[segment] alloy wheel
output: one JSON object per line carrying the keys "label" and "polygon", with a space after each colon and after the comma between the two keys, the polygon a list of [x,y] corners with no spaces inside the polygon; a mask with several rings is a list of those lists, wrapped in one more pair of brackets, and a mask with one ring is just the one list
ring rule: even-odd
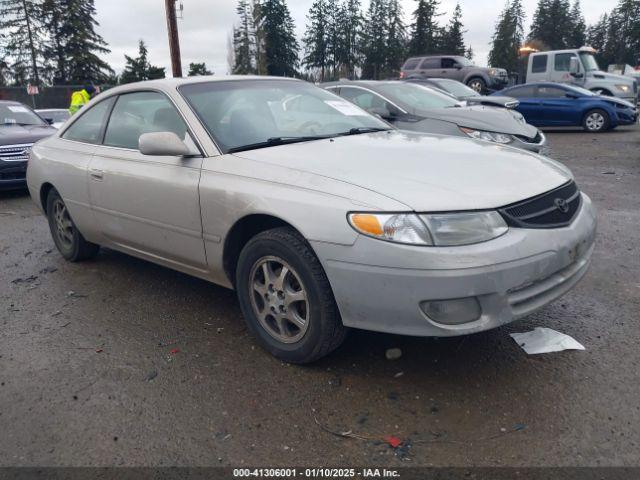
{"label": "alloy wheel", "polygon": [[483,84],[481,81],[477,80],[472,80],[468,85],[470,88],[479,93],[482,93],[483,88]]}
{"label": "alloy wheel", "polygon": [[55,224],[55,233],[58,240],[64,248],[71,248],[73,244],[74,227],[65,204],[61,199],[56,199],[53,205],[53,213]]}
{"label": "alloy wheel", "polygon": [[593,112],[586,117],[585,123],[589,131],[598,131],[602,129],[605,123],[605,118],[601,113],[597,112]]}
{"label": "alloy wheel", "polygon": [[295,343],[303,337],[309,327],[309,307],[307,293],[298,273],[284,260],[275,256],[267,256],[257,260],[251,270],[249,277],[249,288],[253,310],[261,325],[270,336],[283,343]]}

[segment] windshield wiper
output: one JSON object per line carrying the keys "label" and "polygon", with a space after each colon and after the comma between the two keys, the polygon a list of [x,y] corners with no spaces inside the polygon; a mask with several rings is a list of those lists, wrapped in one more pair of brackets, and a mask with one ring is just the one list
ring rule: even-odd
{"label": "windshield wiper", "polygon": [[393,130],[389,128],[375,127],[355,127],[346,132],[339,134],[341,136],[355,135],[369,133]]}
{"label": "windshield wiper", "polygon": [[232,153],[276,146],[297,143],[309,141],[325,139],[333,137],[335,135],[316,135],[314,136],[284,137],[274,137],[270,138],[265,141],[247,145],[229,148],[227,152]]}
{"label": "windshield wiper", "polygon": [[14,122],[6,122],[1,125],[6,126],[37,126],[41,124],[38,124],[30,123]]}

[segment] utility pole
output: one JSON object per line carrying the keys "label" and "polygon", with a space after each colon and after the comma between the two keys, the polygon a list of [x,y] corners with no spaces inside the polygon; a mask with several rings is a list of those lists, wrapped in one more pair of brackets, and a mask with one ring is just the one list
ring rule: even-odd
{"label": "utility pole", "polygon": [[173,76],[177,78],[182,77],[182,72],[180,48],[177,24],[175,0],[165,0],[169,42]]}

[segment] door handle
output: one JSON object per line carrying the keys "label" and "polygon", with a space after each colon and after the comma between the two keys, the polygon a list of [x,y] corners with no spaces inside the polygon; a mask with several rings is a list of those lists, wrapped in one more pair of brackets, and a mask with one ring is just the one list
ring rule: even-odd
{"label": "door handle", "polygon": [[103,179],[104,173],[102,170],[93,169],[90,171],[90,175],[92,179],[100,181]]}

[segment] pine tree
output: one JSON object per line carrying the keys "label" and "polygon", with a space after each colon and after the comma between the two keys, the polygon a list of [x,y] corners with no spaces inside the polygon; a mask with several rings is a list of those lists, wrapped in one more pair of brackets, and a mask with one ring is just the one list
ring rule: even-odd
{"label": "pine tree", "polygon": [[472,61],[474,60],[474,53],[473,49],[471,45],[469,45],[465,52],[464,56],[469,60]]}
{"label": "pine tree", "polygon": [[418,4],[416,9],[413,13],[413,19],[411,39],[409,43],[409,55],[417,55],[435,53],[439,52],[439,43],[441,30],[437,22],[437,17],[441,15],[438,12],[439,0],[416,0]]}
{"label": "pine tree", "polygon": [[311,7],[307,17],[308,21],[307,29],[303,38],[304,56],[302,63],[307,68],[320,69],[320,82],[325,81],[326,72],[330,59],[330,20],[327,0],[315,0]]}
{"label": "pine tree", "polygon": [[297,74],[299,46],[295,36],[294,23],[285,0],[264,0],[259,3],[257,28],[262,32],[264,46],[264,58],[266,73],[275,76],[288,76],[292,77]]}
{"label": "pine tree", "polygon": [[465,32],[463,29],[464,27],[462,23],[462,12],[459,2],[455,8],[450,22],[443,35],[441,49],[448,54],[464,56],[466,48],[463,36]]}
{"label": "pine tree", "polygon": [[389,0],[388,9],[389,16],[385,68],[385,75],[393,77],[397,77],[402,66],[406,58],[407,42],[407,37],[406,28],[403,21],[403,10],[398,0]]}
{"label": "pine tree", "polygon": [[388,30],[389,26],[388,21],[389,16],[388,3],[384,0],[371,0],[365,19],[363,35],[363,47],[364,59],[362,77],[369,79],[380,79],[383,74],[387,60],[387,42],[389,34]]}
{"label": "pine tree", "polygon": [[356,69],[362,64],[362,45],[363,23],[360,0],[343,0],[338,17],[338,34],[339,42],[336,51],[337,63],[342,66],[343,72],[348,78],[354,79],[356,75]]}
{"label": "pine tree", "polygon": [[140,39],[139,46],[138,57],[135,58],[125,55],[126,65],[124,70],[120,78],[120,83],[124,84],[141,81],[165,78],[166,74],[164,68],[151,65],[148,60],[148,50],[144,41]]}
{"label": "pine tree", "polygon": [[54,60],[55,64],[53,77],[56,84],[73,84],[80,85],[88,83],[104,83],[114,74],[113,69],[100,57],[110,52],[105,41],[96,31],[98,24],[95,19],[96,13],[94,0],[44,0],[44,21],[50,39],[47,45],[46,51]]}
{"label": "pine tree", "polygon": [[234,28],[233,39],[233,43],[235,62],[233,70],[233,74],[250,74],[255,72],[254,63],[255,65],[254,57],[252,31],[251,33],[253,21],[251,7],[247,0],[239,0],[236,11],[241,20],[238,27]]}
{"label": "pine tree", "polygon": [[492,41],[492,47],[489,54],[488,62],[490,66],[504,68],[511,72],[515,72],[519,70],[519,60],[518,51],[524,39],[523,23],[525,14],[522,5],[521,0],[514,0],[510,3],[507,3],[504,9],[501,13],[498,19]]}
{"label": "pine tree", "polygon": [[586,44],[586,24],[584,16],[581,9],[580,0],[575,0],[571,8],[570,14],[571,22],[571,31],[568,38],[568,43],[571,48],[578,48]]}
{"label": "pine tree", "polygon": [[537,40],[547,45],[551,49],[562,49],[574,46],[570,44],[570,39],[573,34],[573,24],[571,16],[569,0],[539,0],[538,6],[534,15],[529,35],[529,40]]}
{"label": "pine tree", "polygon": [[14,84],[22,85],[29,81],[35,84],[41,84],[41,73],[47,70],[46,56],[44,51],[45,37],[45,31],[42,20],[43,16],[42,5],[39,0],[0,0],[0,31],[4,32],[3,52],[8,58],[9,67],[14,74]]}
{"label": "pine tree", "polygon": [[188,76],[206,76],[214,74],[206,68],[206,63],[202,63],[189,63],[189,69]]}
{"label": "pine tree", "polygon": [[630,64],[635,65],[640,54],[640,0],[619,0],[619,3],[609,16],[609,23],[607,33],[605,49],[603,56],[607,63],[626,64]]}

